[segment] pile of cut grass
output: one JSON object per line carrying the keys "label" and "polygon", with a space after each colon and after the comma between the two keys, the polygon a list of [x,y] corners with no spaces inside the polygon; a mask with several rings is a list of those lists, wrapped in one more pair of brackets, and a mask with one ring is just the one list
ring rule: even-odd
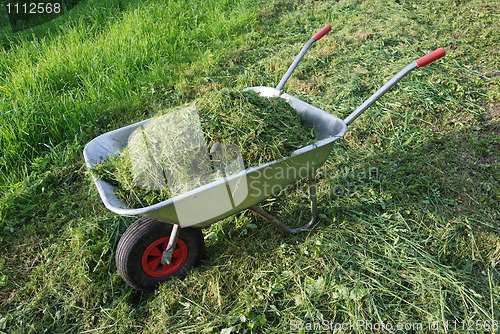
{"label": "pile of cut grass", "polygon": [[96,176],[114,185],[116,195],[130,207],[142,207],[154,204],[238,172],[246,167],[255,166],[290,155],[294,150],[312,143],[314,139],[311,130],[302,126],[298,114],[284,99],[262,97],[252,90],[242,91],[234,89],[223,88],[210,90],[205,96],[196,101],[196,109],[190,107],[169,109],[132,133],[127,146],[120,155],[110,157],[96,167],[93,171]]}

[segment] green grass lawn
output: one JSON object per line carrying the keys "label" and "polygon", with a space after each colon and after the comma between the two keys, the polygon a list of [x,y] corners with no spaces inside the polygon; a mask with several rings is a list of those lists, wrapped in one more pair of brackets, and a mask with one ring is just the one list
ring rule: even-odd
{"label": "green grass lawn", "polygon": [[[500,81],[500,3],[491,1],[312,1],[262,0],[106,1],[83,1],[64,16],[32,30],[6,34],[1,38],[0,63],[0,316],[0,333],[177,333],[284,332],[321,323],[336,333],[335,324],[366,324],[346,331],[371,332],[369,324],[392,324],[395,333],[397,323],[442,332],[478,324],[500,326]],[[275,86],[304,43],[328,22],[333,30],[311,48],[285,87],[286,92],[343,118],[407,64],[441,46],[447,50],[446,57],[426,67],[415,70],[349,126],[347,134],[337,144],[325,165],[317,172],[320,220],[310,232],[287,236],[247,210],[204,229],[208,257],[183,280],[175,279],[149,295],[129,288],[118,275],[114,261],[116,245],[122,233],[137,217],[118,216],[106,210],[82,162],[83,145],[99,134],[150,117],[158,107],[170,107],[192,101],[215,83],[224,87]],[[303,181],[261,205],[292,225],[308,219],[308,204]],[[325,332],[318,326],[310,332]]]}

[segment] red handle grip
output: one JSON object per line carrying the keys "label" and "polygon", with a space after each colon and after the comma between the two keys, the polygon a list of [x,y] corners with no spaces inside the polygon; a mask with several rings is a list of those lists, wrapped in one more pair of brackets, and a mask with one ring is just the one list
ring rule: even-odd
{"label": "red handle grip", "polygon": [[422,57],[415,61],[417,65],[417,67],[422,67],[427,65],[441,58],[446,55],[444,48],[439,48],[434,51]]}
{"label": "red handle grip", "polygon": [[331,26],[328,24],[321,29],[321,30],[316,33],[313,37],[316,41],[320,39],[325,35],[331,30]]}

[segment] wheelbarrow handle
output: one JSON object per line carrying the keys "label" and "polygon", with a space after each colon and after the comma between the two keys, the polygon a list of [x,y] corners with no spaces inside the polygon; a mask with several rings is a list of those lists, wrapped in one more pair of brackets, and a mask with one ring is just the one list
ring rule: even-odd
{"label": "wheelbarrow handle", "polygon": [[276,88],[281,91],[283,87],[300,61],[303,57],[310,46],[316,41],[320,39],[325,35],[331,30],[331,26],[328,24],[323,27],[323,28],[310,38],[301,50],[279,83]]}
{"label": "wheelbarrow handle", "polygon": [[422,57],[415,61],[417,65],[417,67],[422,67],[427,65],[445,56],[445,52],[444,48],[439,48],[434,51]]}
{"label": "wheelbarrow handle", "polygon": [[348,125],[376,101],[391,88],[408,73],[416,68],[425,66],[438,59],[439,59],[445,55],[445,50],[442,48],[440,48],[422,57],[408,65],[391,79],[375,93],[361,105],[343,121]]}
{"label": "wheelbarrow handle", "polygon": [[319,31],[314,35],[313,34],[313,38],[317,41],[327,34],[331,29],[331,26],[328,24],[327,24]]}

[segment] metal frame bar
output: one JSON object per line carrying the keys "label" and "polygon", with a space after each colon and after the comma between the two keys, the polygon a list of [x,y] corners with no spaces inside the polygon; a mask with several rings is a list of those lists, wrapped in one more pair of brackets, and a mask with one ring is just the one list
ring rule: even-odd
{"label": "metal frame bar", "polygon": [[173,226],[168,244],[166,249],[163,253],[162,255],[161,264],[166,265],[170,265],[171,263],[172,254],[175,249],[177,240],[180,232],[180,226],[177,224],[173,224]]}
{"label": "metal frame bar", "polygon": [[276,89],[281,91],[284,86],[294,70],[305,54],[308,49],[316,40],[314,37],[311,37],[301,50],[280,81],[276,87]]}
{"label": "metal frame bar", "polygon": [[363,112],[375,102],[393,86],[407,74],[414,69],[418,67],[416,63],[412,61],[412,63],[408,65],[404,68],[383,86],[375,93],[369,98],[345,119],[344,122],[348,125],[353,121]]}
{"label": "metal frame bar", "polygon": [[309,222],[302,226],[297,228],[292,228],[287,225],[276,218],[258,206],[253,206],[249,208],[258,215],[274,225],[283,231],[292,234],[307,230],[316,222],[318,217],[317,204],[317,197],[315,177],[315,172],[312,172],[308,178],[308,187],[309,199],[311,206],[311,218]]}

